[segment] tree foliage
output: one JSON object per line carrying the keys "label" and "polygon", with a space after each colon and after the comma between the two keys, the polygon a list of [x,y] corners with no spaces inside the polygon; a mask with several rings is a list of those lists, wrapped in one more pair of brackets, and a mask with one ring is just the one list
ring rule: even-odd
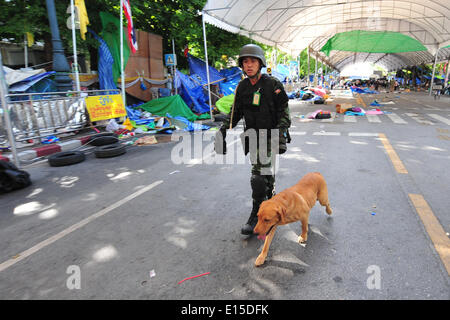
{"label": "tree foliage", "polygon": [[[138,29],[163,36],[163,53],[172,53],[172,39],[174,39],[177,59],[180,68],[187,68],[187,60],[183,54],[185,46],[189,46],[189,52],[195,56],[204,59],[204,46],[201,11],[208,0],[132,0],[131,4],[134,27]],[[44,41],[46,46],[52,46],[46,5],[44,0],[0,0],[0,37],[19,44],[23,44],[25,32],[33,32],[36,41]],[[206,31],[208,47],[208,57],[209,63],[218,68],[226,67],[232,60],[236,61],[240,48],[244,45],[250,43],[257,43],[265,50],[269,62],[274,55],[273,66],[285,60],[296,60],[296,57],[292,57],[275,48],[260,44],[244,36],[228,32],[206,23]],[[85,2],[90,22],[89,27],[97,33],[102,30],[99,12],[105,11],[119,17],[120,7],[120,0],[90,0]],[[67,21],[71,15],[67,11],[71,0],[54,0],[56,9],[61,39],[67,56],[71,55],[72,50],[72,37],[71,30],[67,28]],[[77,50],[91,58],[91,65],[95,68],[97,56],[96,51],[99,43],[88,33],[85,41],[82,40],[77,29]],[[306,75],[306,51],[301,55],[302,72]],[[314,71],[314,61],[311,57],[310,71]],[[51,53],[50,47],[46,51]]]}

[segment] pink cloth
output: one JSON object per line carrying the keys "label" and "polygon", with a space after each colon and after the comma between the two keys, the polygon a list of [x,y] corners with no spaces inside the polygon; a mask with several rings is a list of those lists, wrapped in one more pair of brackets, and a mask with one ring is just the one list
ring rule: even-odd
{"label": "pink cloth", "polygon": [[369,115],[380,115],[384,114],[384,112],[378,109],[376,110],[370,110],[366,111],[366,114]]}

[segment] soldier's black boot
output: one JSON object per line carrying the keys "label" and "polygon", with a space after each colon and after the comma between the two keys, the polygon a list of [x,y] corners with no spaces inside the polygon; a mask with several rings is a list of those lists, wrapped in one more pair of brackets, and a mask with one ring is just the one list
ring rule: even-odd
{"label": "soldier's black boot", "polygon": [[257,175],[252,175],[251,181],[253,204],[252,210],[249,218],[246,224],[242,227],[241,232],[244,235],[252,235],[255,227],[257,223],[257,215],[260,205],[266,198],[267,189],[266,186],[266,182],[263,176]]}

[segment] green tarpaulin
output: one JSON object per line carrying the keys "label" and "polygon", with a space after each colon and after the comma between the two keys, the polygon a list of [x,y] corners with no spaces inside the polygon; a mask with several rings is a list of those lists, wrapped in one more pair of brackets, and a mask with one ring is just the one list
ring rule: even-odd
{"label": "green tarpaulin", "polygon": [[[120,46],[120,19],[107,12],[99,12],[102,25],[102,29],[101,36],[107,44],[112,55],[114,59],[113,70],[113,79],[116,86],[118,80],[121,76],[121,69]],[[123,41],[124,71],[130,55],[130,49],[127,43],[128,43],[125,30],[124,29],[123,37]]]}
{"label": "green tarpaulin", "polygon": [[225,96],[216,101],[215,105],[219,111],[227,114],[230,113],[231,107],[231,106],[233,103],[235,95],[233,94],[229,94],[231,95]]}
{"label": "green tarpaulin", "polygon": [[418,41],[401,33],[388,31],[368,31],[354,30],[352,31],[339,33],[330,38],[320,51],[325,53],[328,57],[332,50],[374,53],[393,53],[419,51],[426,51],[427,49]]}
{"label": "green tarpaulin", "polygon": [[166,116],[167,113],[169,113],[171,117],[181,116],[192,122],[196,120],[209,119],[210,115],[206,113],[199,116],[193,113],[186,104],[179,94],[173,96],[165,97],[151,100],[138,107],[154,115],[162,116]]}

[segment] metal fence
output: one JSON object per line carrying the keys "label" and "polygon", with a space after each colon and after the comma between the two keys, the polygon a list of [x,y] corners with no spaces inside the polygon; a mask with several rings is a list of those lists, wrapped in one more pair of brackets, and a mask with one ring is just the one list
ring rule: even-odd
{"label": "metal fence", "polygon": [[0,108],[0,142],[0,146],[8,147],[17,142],[36,140],[40,143],[41,139],[51,136],[57,136],[75,131],[77,131],[87,125],[89,120],[87,112],[85,98],[89,96],[94,96],[106,94],[120,94],[120,90],[116,89],[110,89],[106,90],[98,90],[42,93],[6,94],[7,108],[11,124],[12,135],[14,142],[9,141],[4,111],[4,108]]}

